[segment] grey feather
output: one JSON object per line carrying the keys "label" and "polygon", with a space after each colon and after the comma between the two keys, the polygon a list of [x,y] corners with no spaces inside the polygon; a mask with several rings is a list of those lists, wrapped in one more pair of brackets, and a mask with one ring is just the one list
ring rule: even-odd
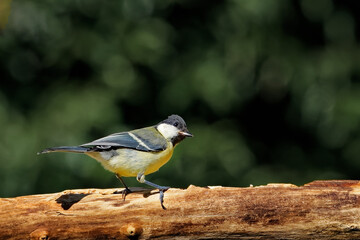
{"label": "grey feather", "polygon": [[166,139],[157,131],[155,127],[148,127],[144,128],[135,130],[128,132],[115,133],[110,135],[85,144],[82,144],[81,147],[85,147],[96,146],[103,147],[110,146],[108,147],[129,148],[139,150],[139,151],[154,152],[162,151],[166,149],[167,145]]}
{"label": "grey feather", "polygon": [[87,148],[79,146],[61,146],[59,147],[54,147],[45,149],[40,152],[36,153],[39,155],[40,154],[54,152],[67,152],[80,153],[84,153],[89,151],[89,148]]}

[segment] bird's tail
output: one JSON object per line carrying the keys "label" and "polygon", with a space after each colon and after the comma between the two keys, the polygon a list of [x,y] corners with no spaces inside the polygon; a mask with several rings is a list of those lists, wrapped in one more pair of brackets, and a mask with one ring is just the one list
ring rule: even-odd
{"label": "bird's tail", "polygon": [[47,148],[37,153],[38,155],[40,154],[54,152],[64,152],[81,153],[85,153],[89,151],[89,148],[77,146],[59,146],[61,147],[57,147]]}

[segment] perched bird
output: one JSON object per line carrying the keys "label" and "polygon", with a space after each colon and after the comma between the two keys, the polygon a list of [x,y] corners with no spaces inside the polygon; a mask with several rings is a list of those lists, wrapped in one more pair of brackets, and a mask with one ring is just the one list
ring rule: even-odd
{"label": "perched bird", "polygon": [[188,130],[185,121],[179,115],[172,115],[154,126],[147,127],[126,132],[115,133],[110,135],[79,146],[66,146],[47,148],[37,154],[56,152],[62,152],[83,153],[95,159],[101,163],[105,169],[115,173],[117,177],[125,187],[123,194],[124,199],[127,194],[131,192],[121,177],[135,177],[140,183],[144,183],[159,190],[160,194],[160,202],[163,209],[165,209],[163,202],[164,192],[170,188],[161,186],[145,180],[145,176],[154,172],[170,160],[174,151],[174,147],[186,137],[190,137],[194,136]]}

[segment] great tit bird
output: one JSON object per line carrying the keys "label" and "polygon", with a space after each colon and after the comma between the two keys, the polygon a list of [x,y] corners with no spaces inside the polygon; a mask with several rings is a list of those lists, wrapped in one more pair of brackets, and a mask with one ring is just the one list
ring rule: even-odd
{"label": "great tit bird", "polygon": [[164,192],[170,188],[161,186],[145,180],[145,176],[154,172],[170,160],[174,151],[174,147],[186,137],[190,137],[194,136],[188,130],[185,121],[179,115],[172,115],[154,126],[147,127],[126,132],[115,133],[110,135],[79,146],[66,146],[47,148],[37,154],[56,152],[62,152],[83,153],[95,159],[101,163],[104,168],[114,173],[124,186],[123,196],[124,200],[127,194],[131,192],[121,177],[135,177],[140,183],[144,183],[159,190],[160,194],[160,202],[163,209],[165,209],[163,202]]}

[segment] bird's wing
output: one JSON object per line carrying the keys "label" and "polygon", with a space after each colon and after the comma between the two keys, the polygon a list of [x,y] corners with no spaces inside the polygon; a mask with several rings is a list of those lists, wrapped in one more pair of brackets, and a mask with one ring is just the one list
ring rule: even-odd
{"label": "bird's wing", "polygon": [[81,146],[87,147],[91,146],[95,146],[101,149],[106,149],[111,147],[126,148],[137,149],[135,150],[150,152],[156,152],[160,151],[165,150],[167,146],[167,142],[165,138],[157,131],[155,127],[148,127],[144,128],[135,130],[128,132],[115,133],[110,135],[82,145]]}

